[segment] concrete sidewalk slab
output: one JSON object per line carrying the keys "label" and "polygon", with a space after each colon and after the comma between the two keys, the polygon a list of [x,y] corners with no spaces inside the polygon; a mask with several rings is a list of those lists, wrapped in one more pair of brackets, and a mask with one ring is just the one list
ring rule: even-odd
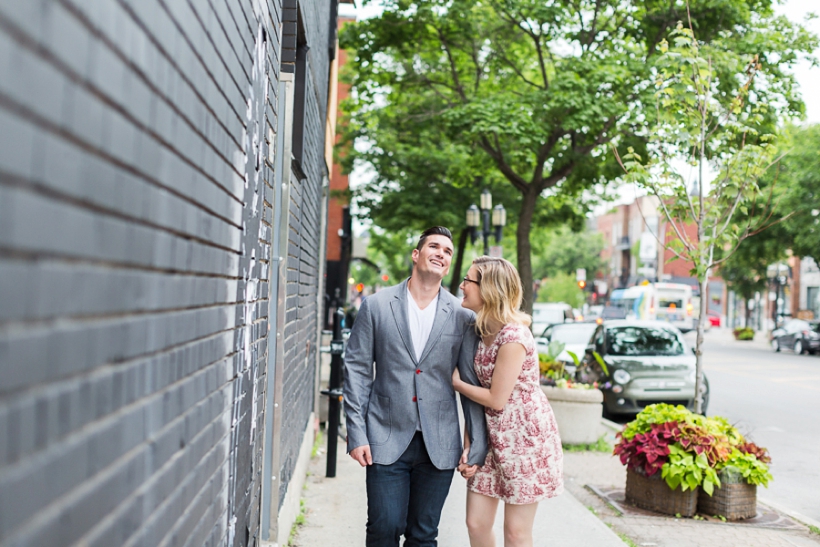
{"label": "concrete sidewalk slab", "polygon": [[[332,545],[338,547],[360,547],[364,545],[367,501],[365,487],[365,470],[345,454],[341,453],[337,455],[337,477],[325,478],[326,457],[322,454],[312,460],[304,493],[306,514],[305,523],[300,527],[292,545],[302,547]],[[535,547],[557,546],[570,547],[624,547],[624,542],[570,493],[566,492],[560,496],[540,503],[534,529]],[[469,545],[465,522],[466,488],[464,480],[456,474],[443,512],[440,527],[439,545],[444,547]],[[499,504],[499,509],[494,528],[499,546],[503,546],[503,504]]]}

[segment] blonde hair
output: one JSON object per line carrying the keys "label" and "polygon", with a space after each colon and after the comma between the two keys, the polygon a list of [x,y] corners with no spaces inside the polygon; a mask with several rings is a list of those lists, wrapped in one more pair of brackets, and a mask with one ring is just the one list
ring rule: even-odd
{"label": "blonde hair", "polygon": [[488,323],[495,321],[503,324],[518,323],[527,326],[531,325],[531,317],[519,309],[523,299],[522,283],[515,267],[508,261],[502,258],[483,256],[474,259],[473,264],[478,272],[479,292],[484,303],[481,309],[477,312],[476,323],[476,330],[480,336],[487,336],[495,333],[489,332]]}

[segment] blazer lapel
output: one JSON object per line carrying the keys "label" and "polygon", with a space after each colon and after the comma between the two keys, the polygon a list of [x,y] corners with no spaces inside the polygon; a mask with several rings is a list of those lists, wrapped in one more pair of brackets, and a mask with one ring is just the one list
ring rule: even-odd
{"label": "blazer lapel", "polygon": [[438,305],[435,316],[433,325],[428,339],[419,361],[422,362],[437,342],[443,328],[450,318],[452,311],[452,305],[449,299],[442,298],[441,291],[444,289],[440,289],[438,301]]}
{"label": "blazer lapel", "polygon": [[418,365],[411,337],[408,320],[407,283],[406,279],[399,288],[398,293],[390,303],[392,311],[397,327],[399,334],[413,362]]}

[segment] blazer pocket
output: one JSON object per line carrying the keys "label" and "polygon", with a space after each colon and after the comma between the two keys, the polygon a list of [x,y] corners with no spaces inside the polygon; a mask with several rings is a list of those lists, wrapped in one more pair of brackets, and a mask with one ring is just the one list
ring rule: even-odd
{"label": "blazer pocket", "polygon": [[438,427],[439,435],[439,442],[442,450],[453,451],[460,451],[462,447],[458,422],[458,412],[455,398],[449,400],[441,401],[439,405]]}
{"label": "blazer pocket", "polygon": [[389,438],[391,431],[390,404],[390,398],[374,395],[375,400],[371,400],[368,410],[367,419],[367,431],[368,441],[370,445],[380,445],[386,443]]}

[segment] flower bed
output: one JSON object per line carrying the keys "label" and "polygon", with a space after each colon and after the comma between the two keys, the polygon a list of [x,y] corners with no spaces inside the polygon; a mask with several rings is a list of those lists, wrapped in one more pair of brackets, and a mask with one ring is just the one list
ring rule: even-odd
{"label": "flower bed", "polygon": [[748,341],[753,340],[755,333],[754,329],[750,327],[738,327],[733,330],[733,334],[736,340],[744,341]]}
{"label": "flower bed", "polygon": [[[719,515],[728,518],[747,518],[754,515],[756,499],[749,503],[749,488],[722,488],[722,483],[766,486],[772,478],[767,466],[770,460],[766,451],[745,439],[726,419],[719,417],[707,418],[693,413],[680,406],[659,404],[648,406],[618,434],[619,440],[614,452],[629,470],[648,479],[660,474],[669,492],[700,492],[699,510],[710,515]],[[638,488],[627,481],[627,500],[641,507],[669,513],[664,507],[677,505],[662,500],[650,508]],[[658,497],[656,486],[653,496]]]}

